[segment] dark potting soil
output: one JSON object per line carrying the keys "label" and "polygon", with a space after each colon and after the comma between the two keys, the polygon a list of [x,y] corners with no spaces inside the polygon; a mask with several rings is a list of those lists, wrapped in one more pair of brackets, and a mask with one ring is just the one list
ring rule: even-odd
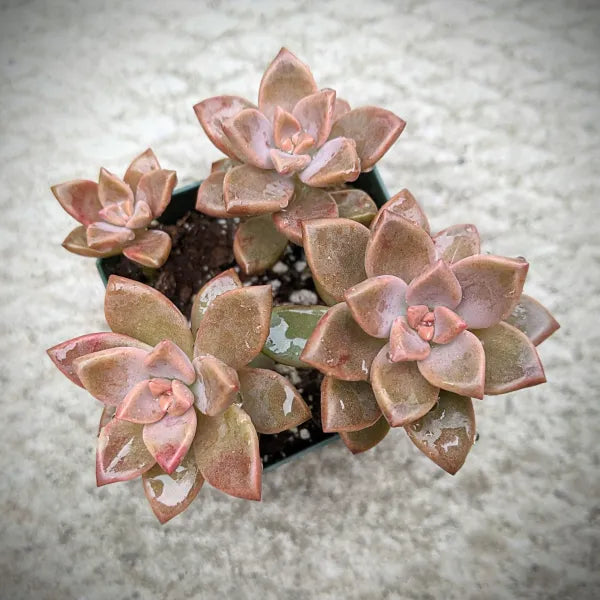
{"label": "dark potting soil", "polygon": [[[215,219],[191,209],[173,225],[158,224],[156,228],[168,233],[172,240],[172,250],[166,263],[158,270],[144,268],[122,255],[104,259],[103,265],[106,276],[114,274],[136,280],[154,287],[170,299],[189,318],[194,296],[205,283],[223,271],[233,267],[239,272],[233,253],[233,238],[237,224],[235,220]],[[322,375],[314,369],[298,369],[277,365],[276,369],[293,383],[302,395],[312,413],[312,419],[296,428],[273,435],[260,434],[260,447],[263,465],[268,466],[334,435],[321,431],[320,387]],[[312,305],[320,303],[302,247],[290,244],[281,260],[263,274],[256,276],[239,275],[244,283],[255,285],[272,284],[274,304],[303,304]]]}

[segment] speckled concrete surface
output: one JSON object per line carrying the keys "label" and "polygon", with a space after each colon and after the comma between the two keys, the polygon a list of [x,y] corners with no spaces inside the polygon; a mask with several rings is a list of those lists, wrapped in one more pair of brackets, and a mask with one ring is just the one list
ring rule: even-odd
{"label": "speckled concrete surface", "polygon": [[[599,431],[599,282],[600,152],[600,6],[597,0],[564,2],[536,0],[482,2],[472,0],[289,2],[201,2],[18,1],[0,2],[0,240],[1,456],[0,505],[0,597],[8,599],[331,599],[548,598],[585,600],[598,597],[600,544]],[[405,132],[380,165],[390,192],[407,186],[429,210],[434,229],[466,220],[477,223],[488,251],[528,257],[532,265],[527,289],[554,310],[564,328],[540,348],[550,382],[544,386],[476,403],[480,439],[462,471],[454,478],[441,473],[396,430],[374,451],[355,458],[337,444],[264,475],[263,503],[246,503],[205,488],[189,511],[161,529],[145,502],[139,482],[94,488],[94,437],[99,411],[93,400],[62,377],[43,354],[46,347],[73,336],[103,329],[102,287],[92,262],[66,253],[58,246],[73,224],[50,195],[48,185],[75,177],[95,178],[99,164],[120,172],[134,154],[151,144],[167,168],[177,168],[182,183],[203,177],[217,153],[203,136],[191,108],[196,101],[219,92],[255,97],[261,72],[283,43],[312,65],[319,84],[333,86],[354,105],[372,103],[389,107],[409,122]]]}

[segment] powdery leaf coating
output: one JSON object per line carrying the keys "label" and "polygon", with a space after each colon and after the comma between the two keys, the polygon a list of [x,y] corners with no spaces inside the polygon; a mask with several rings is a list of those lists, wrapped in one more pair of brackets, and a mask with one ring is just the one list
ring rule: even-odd
{"label": "powdery leaf coating", "polygon": [[275,212],[287,206],[294,193],[294,184],[292,180],[273,171],[268,171],[248,165],[242,165],[229,170],[225,175],[223,188],[225,205],[230,216],[248,216]]}
{"label": "powdery leaf coating", "polygon": [[139,180],[144,175],[152,171],[160,169],[160,165],[156,156],[152,150],[149,148],[143,152],[132,160],[124,176],[124,180],[132,189],[135,194]]}
{"label": "powdery leaf coating", "polygon": [[274,145],[272,124],[260,111],[254,108],[248,108],[241,111],[236,115],[223,122],[223,128],[237,156],[246,163],[261,169],[271,169],[273,165],[270,156],[270,150]]}
{"label": "powdery leaf coating", "polygon": [[104,307],[106,320],[112,330],[117,333],[122,333],[154,346],[165,339],[171,340],[190,357],[192,356],[193,338],[186,319],[172,302],[159,292],[147,285],[111,274],[107,284]]}
{"label": "powdery leaf coating", "polygon": [[306,96],[298,101],[293,110],[293,115],[301,125],[303,130],[314,139],[314,148],[320,148],[328,138],[331,130],[336,94],[334,90],[330,89],[325,89],[310,95]]}
{"label": "powdery leaf coating", "polygon": [[103,208],[98,198],[98,183],[87,180],[74,180],[67,182],[52,186],[51,191],[65,211],[79,222],[86,226],[94,222],[99,220],[98,212]]}
{"label": "powdery leaf coating", "polygon": [[189,452],[172,474],[167,474],[158,464],[142,475],[142,479],[145,495],[155,515],[162,525],[185,510],[196,497],[204,482],[203,478],[197,466],[192,452]]}
{"label": "powdery leaf coating", "polygon": [[290,113],[300,99],[318,91],[316,83],[308,66],[303,63],[293,54],[285,48],[282,48],[276,57],[265,71],[260,84],[258,102],[259,108],[269,119],[273,118],[277,105]]}
{"label": "powdery leaf coating", "polygon": [[173,379],[177,379],[188,385],[192,384],[195,379],[195,370],[188,356],[174,343],[170,340],[166,339],[157,344],[154,348],[145,358],[144,363],[149,373],[154,377]]}
{"label": "powdery leaf coating", "polygon": [[443,306],[453,309],[460,303],[462,296],[462,292],[461,287],[456,277],[446,262],[440,259],[418,276],[410,283],[406,292],[406,300],[409,305],[426,305],[430,307]]}
{"label": "powdery leaf coating", "polygon": [[360,161],[362,171],[371,170],[375,164],[387,151],[403,131],[406,123],[390,111],[378,107],[366,106],[351,110],[342,116],[334,124],[329,137],[333,138],[339,136],[353,139],[356,143],[356,148]]}
{"label": "powdery leaf coating", "polygon": [[128,213],[133,209],[134,197],[133,192],[129,185],[115,175],[102,167],[100,170],[97,192],[98,190],[98,198],[102,206],[106,207],[113,203],[124,202],[129,209]]}
{"label": "powdery leaf coating", "polygon": [[435,321],[434,328],[434,336],[432,341],[437,344],[446,344],[453,340],[456,336],[467,328],[467,324],[451,310],[444,306],[439,306],[434,308],[434,317]]}
{"label": "powdery leaf coating", "polygon": [[394,321],[398,316],[405,313],[407,307],[405,297],[407,287],[406,283],[399,278],[391,275],[383,275],[367,279],[345,291],[344,298],[350,309],[355,320],[367,334],[379,338],[388,338]]}
{"label": "powdery leaf coating", "polygon": [[86,239],[88,247],[92,248],[101,252],[109,251],[117,248],[121,248],[126,243],[135,239],[135,233],[128,228],[114,225],[102,221],[98,221],[88,226],[86,230]]}
{"label": "powdery leaf coating", "polygon": [[326,187],[356,180],[361,172],[361,164],[357,154],[354,140],[342,137],[338,137],[327,142],[317,151],[308,167],[300,173],[299,177],[302,182],[313,187]]}
{"label": "powdery leaf coating", "polygon": [[161,267],[167,260],[171,250],[172,245],[172,241],[170,237],[166,232],[158,230],[146,230],[137,235],[134,241],[129,244],[123,249],[123,253],[127,258],[144,266],[157,269]]}
{"label": "powdery leaf coating", "polygon": [[226,218],[230,216],[225,206],[223,187],[224,180],[227,170],[218,170],[210,174],[201,184],[198,190],[195,209],[200,212],[207,215],[218,218]]}
{"label": "powdery leaf coating", "polygon": [[87,391],[93,396],[105,404],[117,406],[136,384],[149,378],[149,374],[144,363],[144,359],[149,353],[145,350],[133,347],[115,347],[81,356],[73,361],[73,367],[79,379]]}
{"label": "powdery leaf coating", "polygon": [[391,328],[389,346],[390,346],[389,357],[392,362],[401,362],[422,360],[428,357],[430,353],[430,346],[428,342],[422,339],[414,329],[410,327],[408,322],[405,317],[400,316],[395,319]]}
{"label": "powdery leaf coating", "polygon": [[307,154],[290,154],[281,150],[273,148],[269,152],[270,158],[276,171],[283,175],[291,175],[306,168],[311,163],[311,157]]}
{"label": "powdery leaf coating", "polygon": [[330,194],[334,199],[337,204],[339,217],[354,220],[368,227],[378,211],[377,205],[369,195],[362,190],[355,188],[349,188],[341,190],[331,191]]}
{"label": "powdery leaf coating", "polygon": [[198,416],[197,434],[194,441],[193,449],[198,467],[206,481],[216,488],[230,495],[251,500],[260,500],[261,494],[262,466],[257,433],[247,413],[234,403],[221,415],[214,417]]}
{"label": "powdery leaf coating", "polygon": [[354,320],[350,310],[344,301],[330,308],[320,320],[309,339],[300,357],[302,361],[318,369],[325,374],[347,381],[368,381],[371,363],[383,345],[383,340],[372,337],[366,334]]}
{"label": "powdery leaf coating", "polygon": [[339,432],[340,437],[348,449],[354,454],[362,453],[372,448],[385,438],[391,427],[383,415],[374,424],[361,430],[349,432]]}
{"label": "powdery leaf coating", "polygon": [[176,171],[161,169],[159,170],[153,170],[145,174],[139,179],[136,190],[136,205],[144,201],[149,207],[152,215],[155,219],[162,214],[170,202],[172,193],[177,181]]}
{"label": "powdery leaf coating", "polygon": [[152,351],[152,347],[128,336],[110,332],[100,332],[85,335],[74,338],[61,343],[47,350],[48,355],[60,371],[73,382],[80,387],[84,387],[81,381],[75,371],[74,361],[79,357],[112,348],[123,347],[132,347],[141,349],[147,352]]}
{"label": "powdery leaf coating", "polygon": [[98,436],[96,458],[96,479],[98,487],[115,482],[130,480],[139,476],[150,469],[157,462],[147,449],[142,437],[143,426],[114,418],[101,429]]}
{"label": "powdery leaf coating", "polygon": [[409,190],[405,188],[388,200],[381,208],[371,223],[371,229],[375,228],[379,219],[384,211],[392,212],[408,220],[417,225],[429,234],[430,228],[426,214]]}
{"label": "powdery leaf coating", "polygon": [[275,264],[282,255],[288,243],[288,239],[276,228],[272,214],[266,214],[250,218],[239,225],[234,237],[233,250],[236,261],[245,274],[250,275],[263,272]]}
{"label": "powdery leaf coating", "polygon": [[527,295],[522,294],[517,304],[510,315],[506,319],[507,322],[523,332],[531,341],[536,346],[541,343],[559,329],[560,325],[549,311],[539,302],[535,299]]}
{"label": "powdery leaf coating", "polygon": [[419,420],[409,425],[405,429],[412,442],[427,456],[435,463],[451,475],[455,474],[462,466],[474,442],[476,433],[473,406],[470,398],[442,391],[437,405],[428,413]]}
{"label": "powdery leaf coating", "polygon": [[371,386],[365,381],[343,381],[327,375],[323,380],[321,386],[321,408],[322,428],[324,432],[357,431],[373,425],[382,415]]}
{"label": "powdery leaf coating", "polygon": [[135,385],[127,394],[123,400],[119,405],[116,412],[116,418],[139,424],[154,423],[162,418],[165,412],[160,406],[158,400],[153,394],[149,387],[149,380],[144,380]]}
{"label": "powdery leaf coating", "polygon": [[534,345],[524,333],[508,323],[502,322],[492,327],[474,332],[482,343],[485,354],[485,394],[501,394],[547,382],[542,365]]}
{"label": "powdery leaf coating", "polygon": [[515,259],[497,256],[485,255],[476,255],[464,259],[452,265],[452,269],[460,284],[463,292],[462,302],[456,308],[455,312],[467,322],[469,328],[474,329],[491,327],[510,315],[521,295],[529,265],[524,259]]}
{"label": "powdery leaf coating", "polygon": [[197,425],[197,419],[195,409],[191,406],[184,414],[176,416],[167,414],[160,421],[143,426],[143,440],[146,446],[156,461],[167,474],[171,474],[179,465],[187,453],[194,439]]}
{"label": "powdery leaf coating", "polygon": [[234,148],[223,130],[223,122],[234,116],[246,108],[253,108],[254,104],[241,97],[225,95],[209,98],[195,105],[194,110],[199,121],[207,136],[216,147],[228,156],[232,158],[237,158]]}
{"label": "powdery leaf coating", "polygon": [[69,251],[78,255],[96,258],[103,258],[116,255],[121,253],[121,248],[119,247],[103,251],[89,247],[87,241],[87,236],[86,227],[82,225],[77,227],[69,233],[62,243],[62,246]]}
{"label": "powdery leaf coating", "polygon": [[340,118],[351,110],[351,106],[347,101],[336,96],[335,104],[334,108],[333,121],[334,123]]}
{"label": "powdery leaf coating", "polygon": [[342,301],[346,290],[356,284],[366,279],[364,263],[365,250],[369,240],[369,229],[353,220],[339,219],[317,219],[303,222],[303,243],[307,261],[319,292],[324,301],[329,304]]}
{"label": "powdery leaf coating", "polygon": [[387,210],[380,212],[377,225],[373,231],[366,249],[365,262],[366,273],[370,277],[387,274],[396,276],[409,283],[435,260],[435,250],[430,235],[420,227],[400,216]]}
{"label": "powdery leaf coating", "polygon": [[388,344],[380,350],[371,367],[371,385],[380,408],[388,423],[393,427],[403,426],[418,419],[428,412],[435,404],[439,395],[439,388],[430,384],[420,373],[416,362],[392,362],[389,357],[390,348]]}
{"label": "powdery leaf coating", "polygon": [[324,190],[303,185],[298,185],[294,195],[287,206],[280,211],[273,214],[273,222],[278,231],[290,241],[298,245],[302,245],[303,239],[302,222],[322,218],[338,218],[338,210],[337,205],[330,193]]}
{"label": "powdery leaf coating", "polygon": [[430,355],[417,363],[420,372],[431,384],[445,390],[464,395],[481,399],[484,394],[485,364],[486,360],[483,348],[478,338],[469,331],[463,331],[450,342],[443,345],[432,345]]}
{"label": "powdery leaf coating", "polygon": [[301,132],[302,126],[293,114],[277,106],[274,113],[273,122],[273,135],[275,143],[278,148],[282,148],[285,144],[290,143],[292,136]]}
{"label": "powdery leaf coating", "polygon": [[242,284],[235,270],[231,268],[219,274],[210,280],[199,290],[194,299],[191,311],[191,327],[193,335],[195,336],[200,322],[207,308],[216,297],[228,291],[242,287]]}
{"label": "powdery leaf coating", "polygon": [[271,285],[265,285],[234,289],[215,298],[207,308],[199,325],[194,350],[194,356],[211,354],[235,369],[245,366],[260,352],[268,336],[272,303]]}
{"label": "powdery leaf coating", "polygon": [[480,250],[480,238],[477,228],[471,224],[457,224],[441,231],[432,237],[436,249],[437,257],[443,259],[449,264],[455,263],[466,257],[479,254]]}
{"label": "powdery leaf coating", "polygon": [[238,399],[238,393],[240,389],[240,382],[236,370],[214,356],[207,355],[196,357],[193,362],[198,377],[192,387],[195,398],[195,404],[198,410],[205,415],[214,416],[221,414]]}
{"label": "powdery leaf coating", "polygon": [[294,386],[284,377],[275,371],[257,368],[243,368],[238,372],[242,399],[242,408],[250,417],[257,432],[264,434],[276,434],[301,424],[311,418],[310,410]]}

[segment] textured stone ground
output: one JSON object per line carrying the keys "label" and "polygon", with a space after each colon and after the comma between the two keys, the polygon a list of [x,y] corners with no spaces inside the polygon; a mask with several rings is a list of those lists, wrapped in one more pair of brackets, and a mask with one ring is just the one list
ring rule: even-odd
{"label": "textured stone ground", "polygon": [[[600,333],[596,319],[600,306],[598,223],[600,215],[600,6],[597,1],[427,1],[244,2],[122,1],[16,1],[0,2],[0,339],[2,396],[0,400],[0,596],[4,599],[325,599],[553,598],[584,600],[599,596],[600,523],[598,464]],[[354,105],[372,103],[388,107],[407,119],[407,129],[380,167],[390,192],[407,186],[429,210],[434,229],[465,220],[477,223],[489,251],[527,257],[532,264],[527,291],[541,298],[557,315],[564,328],[540,348],[549,380],[548,385],[476,403],[480,439],[462,471],[452,479],[428,461],[396,430],[373,452],[354,458],[337,444],[264,475],[264,502],[246,503],[205,488],[189,512],[161,529],[145,502],[139,482],[94,488],[94,437],[99,411],[87,394],[75,388],[52,367],[43,349],[69,337],[103,329],[103,289],[92,262],[63,252],[58,244],[74,224],[51,197],[48,185],[75,177],[95,178],[99,164],[120,172],[134,154],[151,144],[165,166],[177,169],[182,183],[203,177],[217,153],[203,136],[190,107],[198,100],[220,92],[255,97],[261,72],[283,43],[312,65],[319,84],[333,86]]]}

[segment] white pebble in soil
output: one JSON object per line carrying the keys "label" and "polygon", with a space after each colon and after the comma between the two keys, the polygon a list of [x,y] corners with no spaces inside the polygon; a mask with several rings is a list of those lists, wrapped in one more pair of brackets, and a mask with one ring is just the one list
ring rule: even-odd
{"label": "white pebble in soil", "polygon": [[287,272],[288,270],[288,266],[279,260],[272,268],[271,270],[275,273],[279,275],[280,275]]}
{"label": "white pebble in soil", "polygon": [[301,438],[305,440],[311,439],[310,438],[310,432],[306,429],[304,428],[299,431],[299,433]]}
{"label": "white pebble in soil", "polygon": [[314,291],[308,290],[298,290],[291,293],[289,297],[290,302],[294,304],[309,305],[314,305],[318,303],[318,297]]}

